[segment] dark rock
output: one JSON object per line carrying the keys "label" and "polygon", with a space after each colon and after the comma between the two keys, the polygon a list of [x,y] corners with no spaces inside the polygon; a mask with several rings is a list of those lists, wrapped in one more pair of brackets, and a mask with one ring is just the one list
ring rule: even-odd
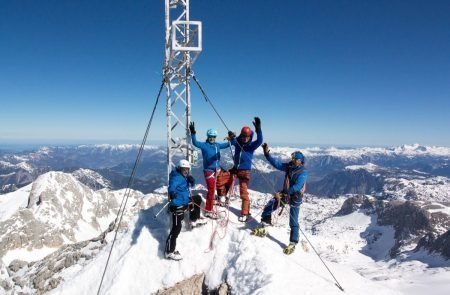
{"label": "dark rock", "polygon": [[13,272],[17,272],[18,271],[25,266],[26,266],[29,264],[25,261],[19,260],[15,259],[17,260],[14,260],[9,264],[8,269]]}
{"label": "dark rock", "polygon": [[400,249],[411,236],[421,236],[425,233],[433,230],[431,219],[431,215],[425,210],[415,203],[410,201],[403,202],[401,201],[391,201],[382,206],[377,206],[378,220],[378,225],[393,225],[395,232],[394,237],[396,242],[390,251],[390,255],[393,259],[400,253]]}
{"label": "dark rock", "polygon": [[374,198],[368,197],[367,196],[357,195],[358,196],[353,196],[345,200],[341,208],[335,215],[337,216],[341,216],[350,214],[360,209],[370,210],[374,210],[376,206],[376,202]]}
{"label": "dark rock", "polygon": [[450,259],[450,229],[448,231],[441,235],[437,237],[432,233],[428,233],[420,239],[414,251],[417,251],[423,248],[428,250],[431,253],[438,253],[445,257],[446,259]]}

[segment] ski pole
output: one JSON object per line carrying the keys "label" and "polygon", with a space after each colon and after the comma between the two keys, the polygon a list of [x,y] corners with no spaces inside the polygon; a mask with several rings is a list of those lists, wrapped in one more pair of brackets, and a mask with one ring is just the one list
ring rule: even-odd
{"label": "ski pole", "polygon": [[165,208],[170,204],[169,200],[158,212],[158,213],[154,215],[154,219],[158,218],[157,217],[164,209]]}

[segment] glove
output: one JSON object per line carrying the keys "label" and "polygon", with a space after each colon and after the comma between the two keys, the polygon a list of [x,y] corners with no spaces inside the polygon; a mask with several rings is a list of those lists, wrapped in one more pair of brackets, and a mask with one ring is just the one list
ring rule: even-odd
{"label": "glove", "polygon": [[262,147],[263,149],[264,155],[267,157],[268,156],[270,151],[267,143],[263,143]]}
{"label": "glove", "polygon": [[177,193],[176,192],[172,192],[170,193],[169,194],[169,201],[174,199],[175,198]]}
{"label": "glove", "polygon": [[254,121],[253,124],[255,127],[256,132],[261,132],[261,121],[259,117],[254,117]]}
{"label": "glove", "polygon": [[228,138],[230,141],[236,138],[236,134],[234,132],[230,131],[228,131]]}
{"label": "glove", "polygon": [[276,194],[275,192],[275,199],[276,197],[277,201],[281,201],[282,204],[280,205],[284,206],[288,201],[288,195],[285,193],[281,192],[277,192]]}
{"label": "glove", "polygon": [[280,201],[281,197],[281,193],[280,192],[276,192],[278,193],[275,193],[275,198],[278,200],[276,201]]}
{"label": "glove", "polygon": [[193,176],[192,175],[188,175],[187,177],[187,181],[188,183],[191,187],[195,185],[195,180]]}
{"label": "glove", "polygon": [[190,122],[189,127],[189,128],[191,135],[195,135],[196,133],[195,126],[194,122]]}

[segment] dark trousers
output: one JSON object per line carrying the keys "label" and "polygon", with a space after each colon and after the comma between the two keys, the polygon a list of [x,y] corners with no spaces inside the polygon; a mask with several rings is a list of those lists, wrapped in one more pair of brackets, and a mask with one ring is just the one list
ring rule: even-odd
{"label": "dark trousers", "polygon": [[196,196],[192,196],[192,202],[188,205],[182,206],[176,207],[178,206],[169,206],[169,210],[171,215],[172,221],[172,227],[168,237],[166,241],[166,245],[165,252],[170,253],[174,252],[176,248],[176,240],[178,236],[181,231],[182,226],[182,222],[184,218],[184,214],[186,210],[189,210],[190,221],[196,221],[200,216],[200,207],[202,200],[199,195],[194,195]]}

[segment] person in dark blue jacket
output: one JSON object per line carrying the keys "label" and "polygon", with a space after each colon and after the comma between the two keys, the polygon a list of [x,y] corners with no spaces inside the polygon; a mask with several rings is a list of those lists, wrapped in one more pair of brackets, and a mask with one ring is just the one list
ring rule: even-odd
{"label": "person in dark blue jacket", "polygon": [[190,189],[195,183],[194,178],[189,174],[190,170],[190,163],[186,160],[182,159],[177,166],[170,174],[169,179],[168,193],[170,202],[169,209],[172,219],[172,228],[166,241],[165,256],[167,259],[180,260],[182,259],[181,254],[176,249],[176,240],[181,230],[181,224],[184,218],[185,211],[189,209],[191,225],[193,227],[198,224],[204,223],[204,220],[200,220],[200,208],[202,201],[201,196],[197,195],[190,197]]}
{"label": "person in dark blue jacket", "polygon": [[308,172],[304,166],[305,160],[304,156],[299,150],[291,154],[292,160],[286,163],[282,163],[277,159],[273,158],[270,153],[267,143],[263,143],[264,154],[267,160],[278,170],[285,172],[285,177],[282,190],[276,193],[274,198],[269,201],[264,208],[261,218],[261,224],[253,230],[252,234],[259,236],[267,236],[267,230],[264,226],[271,225],[271,218],[272,212],[276,210],[280,205],[284,207],[285,205],[289,204],[290,208],[289,225],[291,229],[290,236],[290,243],[284,250],[284,254],[290,254],[294,251],[295,247],[299,240],[299,208],[302,202],[303,195],[305,191]]}
{"label": "person in dark blue jacket", "polygon": [[250,174],[254,151],[263,143],[263,138],[261,128],[261,121],[259,117],[255,117],[253,124],[254,124],[257,137],[255,141],[252,141],[254,133],[248,126],[244,126],[241,130],[240,135],[236,138],[232,132],[229,132],[229,136],[231,143],[235,148],[233,173],[227,175],[219,176],[218,183],[218,194],[219,196],[223,195],[226,191],[225,187],[229,187],[229,178],[235,174],[239,180],[240,196],[242,201],[241,214],[238,221],[246,222],[250,213],[250,200],[248,190],[248,184],[250,180]]}
{"label": "person in dark blue jacket", "polygon": [[206,217],[215,218],[214,207],[215,196],[216,182],[217,176],[220,172],[220,149],[225,149],[230,145],[227,143],[217,143],[216,140],[217,135],[217,131],[213,129],[209,129],[207,132],[207,137],[206,142],[201,142],[197,141],[196,134],[195,125],[192,121],[189,126],[190,131],[191,135],[192,143],[195,147],[201,149],[203,161],[204,174],[206,185],[208,190],[206,199],[205,214]]}

